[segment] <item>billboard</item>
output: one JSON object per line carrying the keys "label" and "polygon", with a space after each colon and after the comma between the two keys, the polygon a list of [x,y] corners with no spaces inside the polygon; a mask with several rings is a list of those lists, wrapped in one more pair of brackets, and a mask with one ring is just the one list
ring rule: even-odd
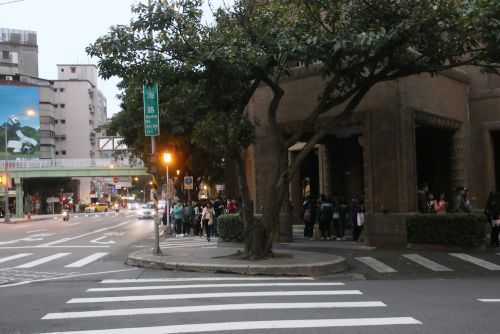
{"label": "billboard", "polygon": [[9,160],[31,160],[40,158],[40,128],[39,105],[39,88],[31,86],[0,85],[0,158],[4,160],[5,144],[5,131],[7,131],[7,156]]}

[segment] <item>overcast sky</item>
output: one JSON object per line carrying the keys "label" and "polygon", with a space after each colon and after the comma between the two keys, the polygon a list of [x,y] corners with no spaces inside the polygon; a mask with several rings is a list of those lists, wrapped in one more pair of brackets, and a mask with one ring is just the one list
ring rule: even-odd
{"label": "overcast sky", "polygon": [[[130,6],[138,2],[147,2],[147,0],[25,0],[9,3],[16,0],[0,0],[0,28],[32,30],[37,32],[39,52],[39,77],[47,79],[57,79],[56,64],[81,64],[96,63],[97,59],[90,59],[85,52],[85,47],[109,31],[110,26],[118,24],[127,24],[131,17]],[[108,104],[108,117],[119,111],[119,103],[115,96],[118,92],[116,85],[119,79],[113,79],[106,81],[100,80],[98,85],[106,97]],[[223,0],[211,0],[212,7],[217,7],[223,4]],[[208,13],[208,1],[205,1],[206,13]],[[226,0],[226,3],[231,3],[231,0]],[[210,20],[209,15],[206,20]]]}

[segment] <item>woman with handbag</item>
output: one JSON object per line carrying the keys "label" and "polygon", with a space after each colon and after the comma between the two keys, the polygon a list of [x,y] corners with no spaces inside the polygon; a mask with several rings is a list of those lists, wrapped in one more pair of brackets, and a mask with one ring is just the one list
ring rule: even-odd
{"label": "woman with handbag", "polygon": [[207,241],[211,242],[210,241],[211,229],[214,222],[215,215],[215,211],[210,201],[208,201],[206,207],[203,209],[201,217],[204,226],[206,231]]}

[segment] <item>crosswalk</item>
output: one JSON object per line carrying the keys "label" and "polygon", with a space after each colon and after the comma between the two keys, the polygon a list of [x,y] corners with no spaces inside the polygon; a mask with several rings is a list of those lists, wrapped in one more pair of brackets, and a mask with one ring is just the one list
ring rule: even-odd
{"label": "crosswalk", "polygon": [[[500,271],[500,265],[480,258],[476,256],[472,256],[464,253],[450,253],[446,255],[450,257],[447,261],[453,258],[461,260],[462,262],[477,268],[485,269],[489,271]],[[402,254],[401,256],[406,259],[411,261],[416,264],[425,269],[432,272],[452,272],[455,270],[451,268],[419,254]],[[365,256],[363,257],[355,257],[354,259],[364,265],[368,268],[378,273],[385,274],[396,273],[399,271],[382,261],[370,256]],[[392,260],[391,265],[395,262]]]}
{"label": "crosswalk", "polygon": [[164,241],[160,242],[160,248],[164,249],[183,248],[197,247],[202,248],[217,248],[217,238],[213,238],[211,242],[209,242],[204,238],[184,237],[182,238],[169,238]]}
{"label": "crosswalk", "polygon": [[[331,328],[339,327],[401,326],[401,331],[407,326],[422,325],[420,321],[407,314],[400,314],[382,301],[366,298],[362,292],[351,288],[345,283],[316,280],[312,278],[234,277],[224,277],[199,277],[151,279],[104,280],[100,282],[100,287],[87,289],[83,298],[78,291],[78,297],[66,301],[71,307],[44,315],[41,319],[41,328],[50,328],[51,331],[42,334],[110,334],[146,334],[212,332],[227,332],[234,333],[245,331],[265,330],[266,333],[281,333],[283,329],[299,329],[301,333],[329,333]],[[355,313],[349,312],[350,317],[345,317],[346,312],[351,309],[356,309]],[[163,290],[160,295],[155,293],[159,290]]]}
{"label": "crosswalk", "polygon": [[[71,258],[72,253],[57,253],[39,257],[39,255],[36,256],[37,258],[24,263],[19,263],[31,258],[35,257],[34,253],[22,253],[18,254],[12,255],[0,258],[0,263],[4,266],[8,266],[9,268],[22,269],[29,269],[44,265],[44,264],[64,258]],[[105,252],[98,252],[84,257],[77,260],[73,259],[69,263],[63,264],[63,267],[70,268],[80,268],[90,264],[101,259],[109,254]],[[0,267],[0,272],[2,269]]]}

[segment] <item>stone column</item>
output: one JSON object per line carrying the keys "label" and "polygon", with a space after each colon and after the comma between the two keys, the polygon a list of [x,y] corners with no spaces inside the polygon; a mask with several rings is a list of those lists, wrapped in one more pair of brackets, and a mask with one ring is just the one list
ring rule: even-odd
{"label": "stone column", "polygon": [[331,171],[330,160],[327,147],[323,144],[317,145],[319,173],[319,186],[320,194],[325,194],[327,198],[332,195],[331,182],[332,184],[331,175]]}
{"label": "stone column", "polygon": [[451,174],[451,178],[452,192],[459,186],[466,186],[465,172],[464,159],[464,131],[463,125],[453,133],[451,146],[450,149]]}
{"label": "stone column", "polygon": [[22,179],[20,178],[14,178],[16,193],[16,213],[14,217],[18,218],[22,218],[24,217],[23,198],[23,192]]}

